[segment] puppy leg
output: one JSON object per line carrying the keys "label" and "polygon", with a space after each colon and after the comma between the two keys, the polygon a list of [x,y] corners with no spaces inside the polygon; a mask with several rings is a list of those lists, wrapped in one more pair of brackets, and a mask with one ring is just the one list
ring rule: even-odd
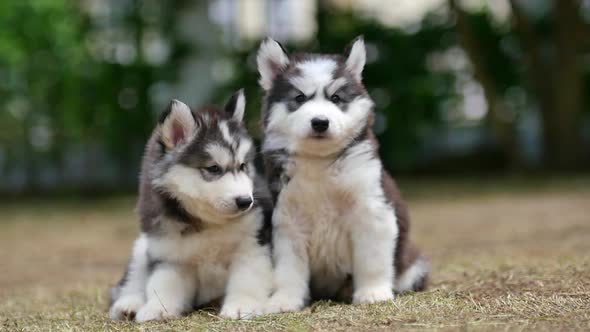
{"label": "puppy leg", "polygon": [[398,229],[394,214],[390,207],[373,201],[365,203],[369,205],[357,211],[356,220],[352,223],[353,265],[353,276],[354,284],[353,303],[374,303],[393,299],[393,289],[394,270],[393,261],[395,245],[398,233]]}
{"label": "puppy leg", "polygon": [[147,247],[147,239],[141,235],[135,242],[134,246],[125,275],[118,285],[111,290],[111,299],[112,303],[109,312],[109,318],[114,319],[133,318],[139,309],[145,302],[145,286],[148,276],[148,259],[146,251]]}
{"label": "puppy leg", "polygon": [[297,227],[297,223],[289,216],[276,208],[273,218],[274,223],[273,234],[273,250],[275,266],[274,276],[275,290],[266,307],[266,312],[270,313],[296,311],[302,309],[309,292],[309,279],[310,275],[309,266],[309,259],[306,246],[306,240],[302,231]]}
{"label": "puppy leg", "polygon": [[159,320],[178,317],[190,310],[196,289],[196,279],[193,272],[189,269],[172,264],[162,263],[155,267],[154,271],[148,280],[146,288],[147,299],[147,303],[137,312],[136,319],[139,322],[154,320]]}
{"label": "puppy leg", "polygon": [[234,319],[249,318],[262,314],[265,304],[269,297],[272,285],[272,268],[270,248],[268,244],[263,246],[259,245],[254,237],[251,239],[243,242],[233,260],[229,276],[225,299],[220,314],[221,316]]}

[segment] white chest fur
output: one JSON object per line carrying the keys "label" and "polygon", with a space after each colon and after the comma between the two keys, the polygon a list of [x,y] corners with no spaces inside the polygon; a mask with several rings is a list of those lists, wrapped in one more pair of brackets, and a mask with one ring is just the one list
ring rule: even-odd
{"label": "white chest fur", "polygon": [[[369,143],[362,143],[348,151],[345,157],[336,161],[310,158],[294,157],[287,170],[290,180],[280,194],[277,208],[287,215],[286,222],[293,223],[288,228],[295,228],[305,239],[312,282],[317,288],[328,289],[330,285],[352,273],[353,267],[352,237],[359,223],[370,221],[373,217],[365,212],[377,209],[393,215],[392,207],[384,203],[381,183],[381,163],[372,153],[368,153]],[[274,221],[280,223],[281,219]]]}
{"label": "white chest fur", "polygon": [[204,231],[191,234],[183,235],[179,233],[173,233],[164,235],[148,236],[148,253],[152,259],[184,265],[196,265],[208,262],[223,262],[227,261],[235,250],[240,239],[240,227],[221,227],[218,229],[209,229]]}

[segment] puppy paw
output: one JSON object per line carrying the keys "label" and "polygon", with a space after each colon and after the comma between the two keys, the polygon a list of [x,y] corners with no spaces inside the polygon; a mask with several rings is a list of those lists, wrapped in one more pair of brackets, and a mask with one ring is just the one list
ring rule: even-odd
{"label": "puppy paw", "polygon": [[137,322],[155,321],[176,318],[181,316],[181,311],[177,310],[174,310],[170,308],[166,308],[160,303],[149,302],[140,309],[137,313],[135,318]]}
{"label": "puppy paw", "polygon": [[114,320],[127,319],[133,319],[139,309],[143,306],[145,302],[141,294],[133,294],[131,295],[126,295],[121,297],[114,302],[109,311],[109,317]]}
{"label": "puppy paw", "polygon": [[303,308],[304,304],[303,300],[296,297],[285,294],[274,294],[268,301],[265,309],[265,313],[295,312],[300,310]]}
{"label": "puppy paw", "polygon": [[355,291],[353,295],[353,304],[368,304],[386,301],[393,300],[394,296],[391,286],[387,285],[374,287],[364,288]]}
{"label": "puppy paw", "polygon": [[237,299],[225,302],[222,307],[219,315],[225,318],[236,319],[250,319],[263,314],[263,308],[264,300],[258,300],[251,298],[244,298],[240,299]]}

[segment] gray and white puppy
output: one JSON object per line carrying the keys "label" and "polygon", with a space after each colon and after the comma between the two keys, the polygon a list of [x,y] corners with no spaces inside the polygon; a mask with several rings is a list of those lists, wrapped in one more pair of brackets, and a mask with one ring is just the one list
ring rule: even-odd
{"label": "gray and white puppy", "polygon": [[272,282],[272,270],[270,252],[270,220],[272,204],[262,184],[257,180],[253,163],[254,145],[242,122],[245,105],[244,95],[240,89],[229,101],[223,110],[215,107],[209,107],[194,111],[180,101],[174,100],[162,115],[147,144],[141,170],[140,193],[137,207],[141,224],[141,233],[135,243],[125,276],[111,291],[110,318],[117,319],[134,317],[138,322],[178,317],[205,303],[224,298],[220,314],[225,317],[242,318],[260,314],[270,293]]}
{"label": "gray and white puppy", "polygon": [[273,218],[273,249],[275,269],[275,290],[267,306],[267,312],[293,311],[301,309],[309,298],[339,298],[352,280],[352,303],[370,303],[394,299],[394,293],[425,289],[430,263],[408,241],[409,220],[407,211],[395,183],[383,166],[378,154],[378,143],[372,131],[374,104],[362,83],[362,76],[366,55],[363,38],[357,38],[343,55],[313,54],[288,54],[276,41],[269,39],[263,41],[258,51],[257,60],[261,86],[265,92],[263,111],[264,142],[263,149],[270,188],[276,202]]}

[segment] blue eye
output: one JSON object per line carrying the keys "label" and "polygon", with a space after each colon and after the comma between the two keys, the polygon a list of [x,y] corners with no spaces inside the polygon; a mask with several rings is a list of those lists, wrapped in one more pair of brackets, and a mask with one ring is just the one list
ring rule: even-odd
{"label": "blue eye", "polygon": [[213,165],[205,168],[207,171],[208,172],[215,175],[220,174],[222,170],[220,166],[216,165]]}
{"label": "blue eye", "polygon": [[295,99],[296,102],[301,104],[302,103],[306,101],[306,96],[304,94],[300,94],[296,96]]}

